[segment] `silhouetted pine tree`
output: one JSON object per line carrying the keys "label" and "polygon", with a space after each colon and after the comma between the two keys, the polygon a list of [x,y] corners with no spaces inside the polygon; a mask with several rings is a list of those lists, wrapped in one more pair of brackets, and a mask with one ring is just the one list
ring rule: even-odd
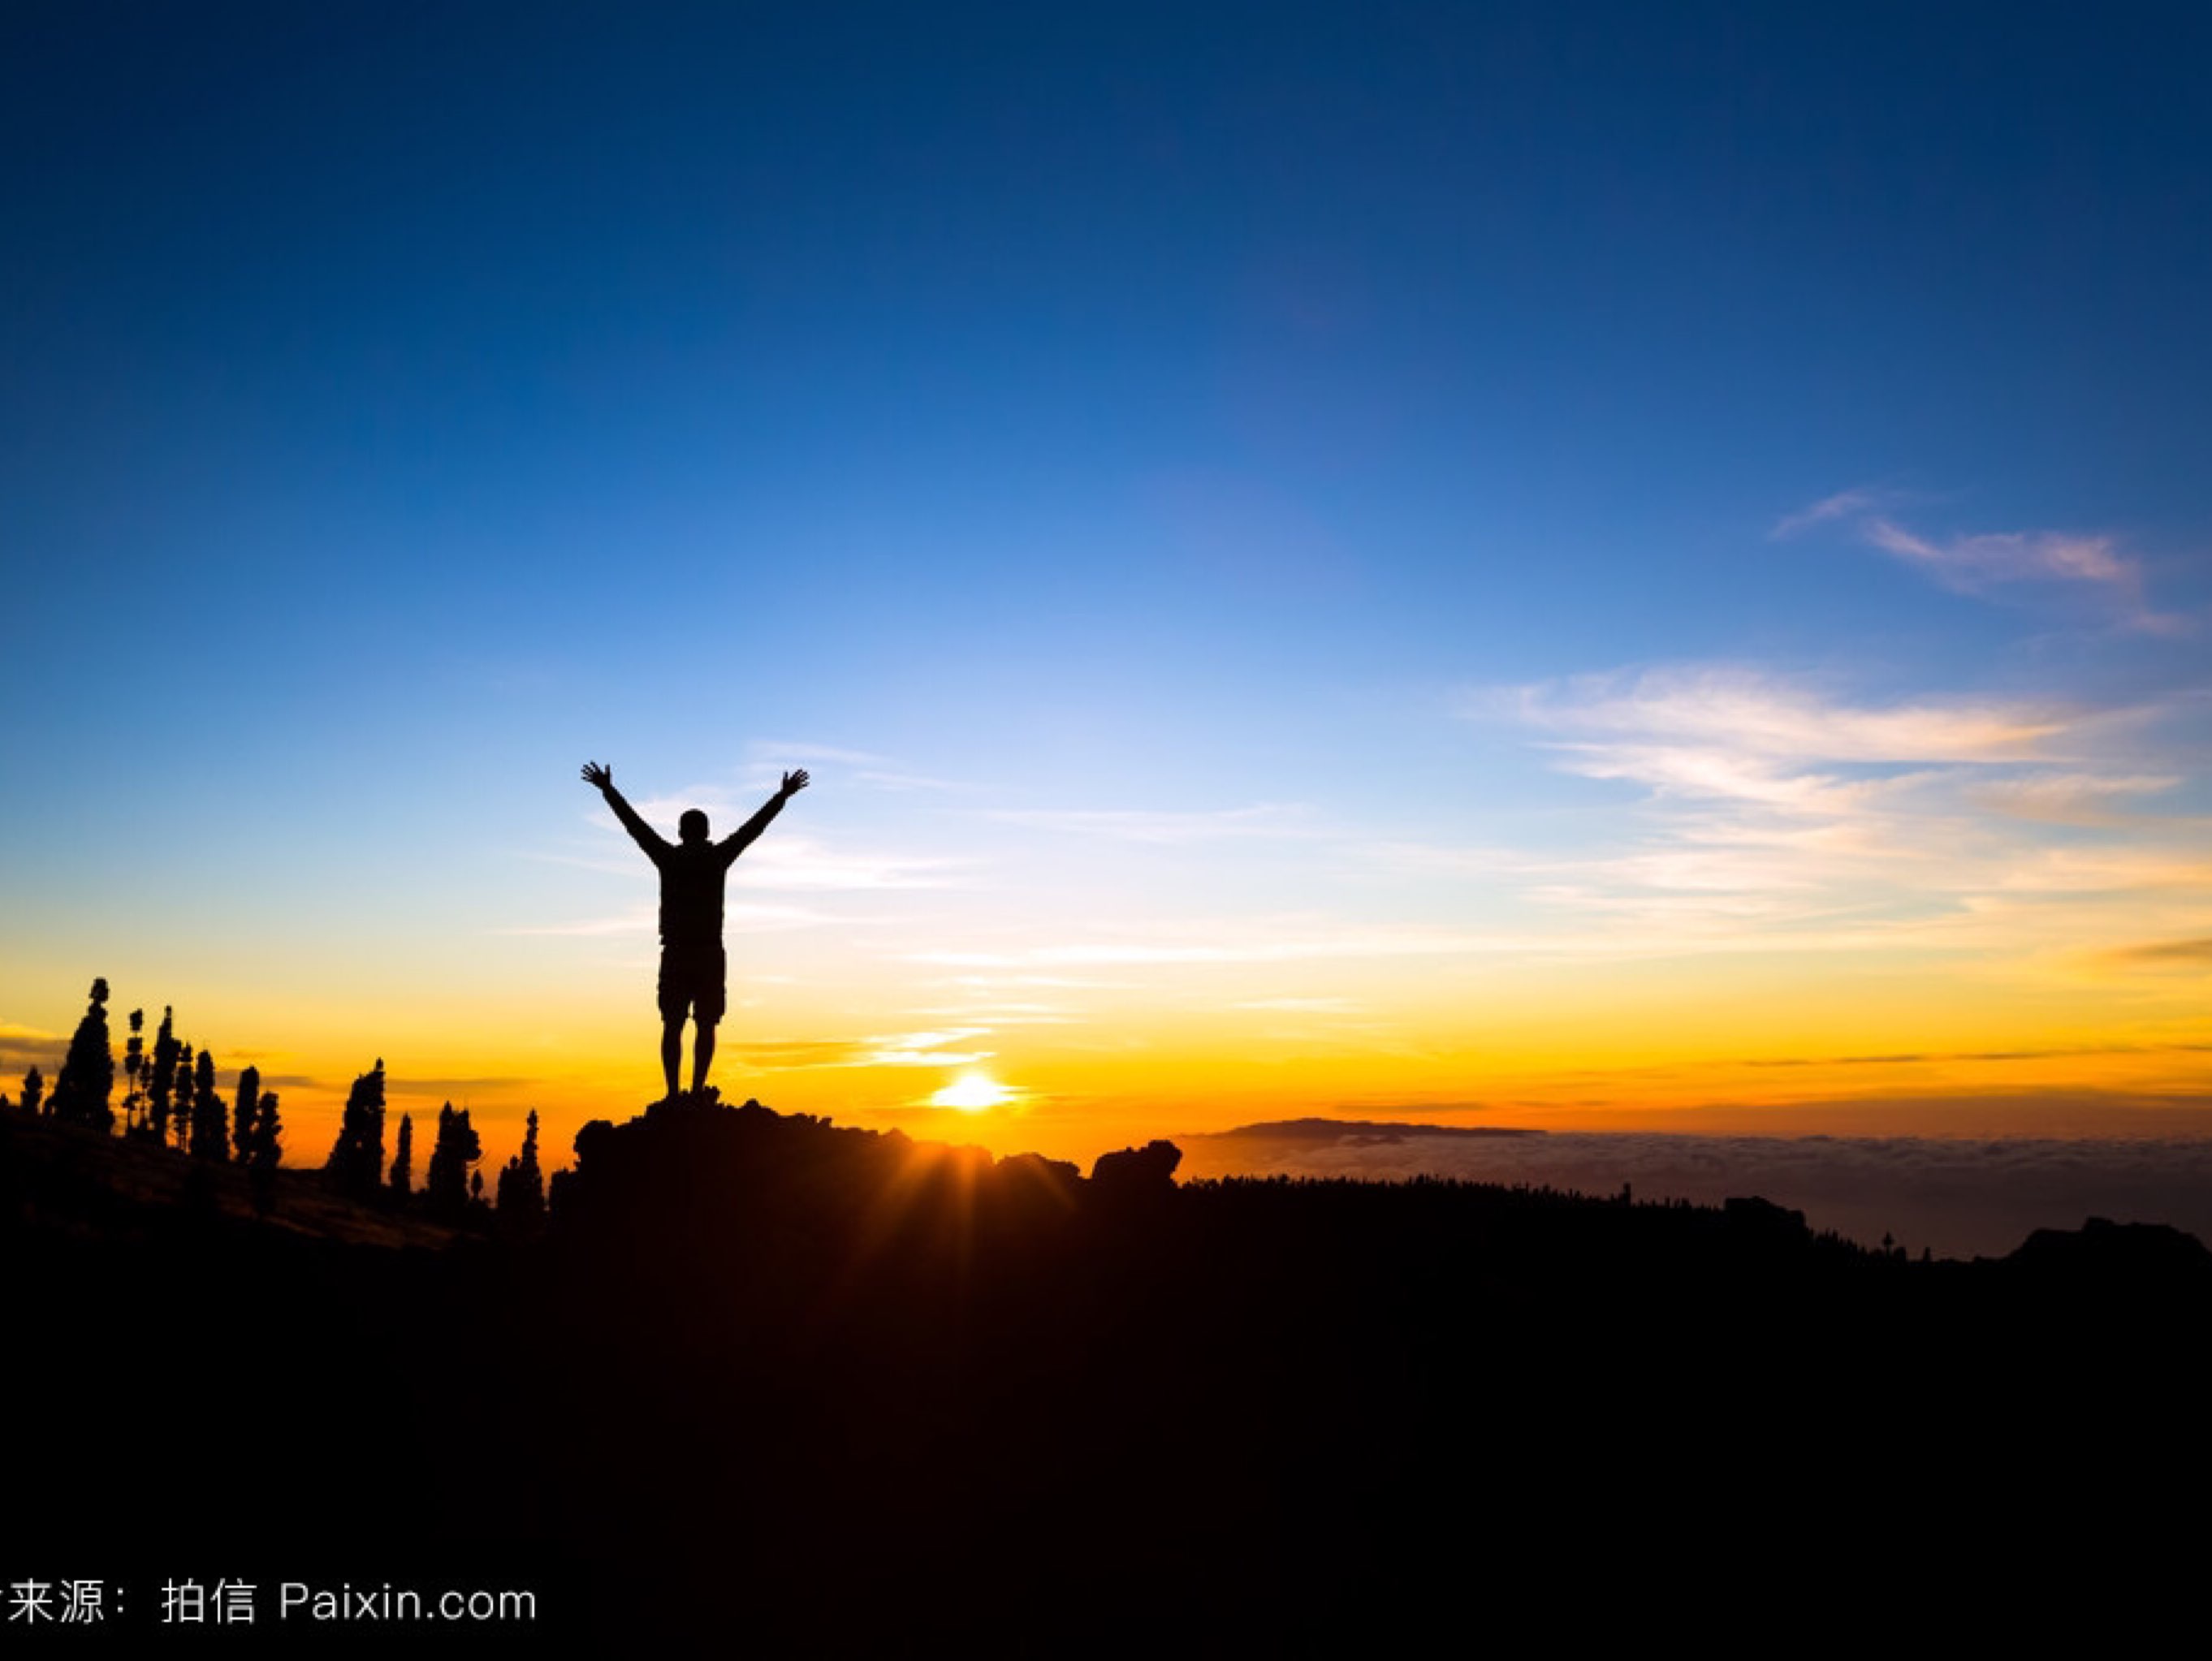
{"label": "silhouetted pine tree", "polygon": [[545,1197],[538,1152],[538,1115],[534,1109],[528,1114],[526,1134],[520,1154],[501,1170],[497,1186],[496,1209],[501,1228],[521,1235],[533,1234],[542,1227],[545,1211]]}
{"label": "silhouetted pine tree", "polygon": [[380,1057],[371,1071],[356,1079],[344,1108],[340,1133],[325,1168],[328,1179],[339,1191],[361,1198],[370,1197],[380,1189],[384,1169],[385,1076]]}
{"label": "silhouetted pine tree", "polygon": [[126,1042],[125,1070],[126,1082],[125,1131],[127,1136],[136,1136],[141,1132],[144,1104],[145,1059],[143,1034],[144,1013],[143,1009],[132,1010],[128,1018],[130,1035]]}
{"label": "silhouetted pine tree", "polygon": [[249,1191],[258,1215],[266,1216],[273,1205],[276,1173],[282,1157],[278,1096],[273,1092],[262,1094],[253,1118],[249,1143],[245,1156],[248,1169]]}
{"label": "silhouetted pine tree", "polygon": [[471,1125],[467,1110],[455,1111],[449,1101],[441,1108],[437,1137],[426,1173],[426,1203],[434,1215],[456,1221],[465,1214],[470,1193],[471,1167],[482,1156],[480,1139]]}
{"label": "silhouetted pine tree", "polygon": [[195,1051],[188,1042],[179,1046],[176,1070],[176,1100],[169,1119],[176,1146],[181,1150],[188,1149],[196,1100]]}
{"label": "silhouetted pine tree", "polygon": [[110,1046],[105,1005],[109,995],[108,985],[102,977],[93,983],[88,1010],[76,1030],[53,1092],[52,1112],[58,1119],[103,1131],[112,1128],[113,1116],[108,1104],[113,1082],[114,1064]]}
{"label": "silhouetted pine tree", "polygon": [[21,1107],[27,1115],[36,1116],[41,1112],[45,1093],[45,1082],[40,1070],[34,1064],[27,1072],[24,1080]]}
{"label": "silhouetted pine tree", "polygon": [[249,1065],[241,1071],[238,1082],[232,1118],[232,1143],[236,1161],[243,1165],[249,1161],[254,1121],[258,1112],[260,1094],[260,1076],[257,1067]]}
{"label": "silhouetted pine tree", "polygon": [[152,1140],[167,1143],[180,1048],[173,1033],[173,1009],[165,1005],[163,1020],[157,1032],[148,1085],[147,1131]]}
{"label": "silhouetted pine tree", "polygon": [[412,1141],[411,1114],[404,1113],[397,1136],[397,1152],[390,1171],[390,1187],[395,1196],[404,1199],[412,1194]]}
{"label": "silhouetted pine tree", "polygon": [[216,1088],[212,1052],[203,1049],[198,1057],[195,1078],[195,1098],[192,1115],[190,1122],[191,1153],[194,1158],[225,1162],[229,1157],[228,1112],[223,1100]]}

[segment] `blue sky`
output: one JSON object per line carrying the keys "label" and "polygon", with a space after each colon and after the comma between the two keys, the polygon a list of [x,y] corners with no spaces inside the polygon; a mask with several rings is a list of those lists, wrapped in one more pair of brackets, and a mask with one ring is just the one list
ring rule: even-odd
{"label": "blue sky", "polygon": [[[814,861],[816,973],[882,983],[879,1007],[771,1009],[756,1019],[872,1036],[921,992],[883,967],[1103,921],[1216,912],[1340,941],[1378,930],[1510,926],[1524,943],[1604,885],[1546,862],[1710,851],[1717,803],[1776,805],[1771,788],[1950,767],[2001,773],[2040,803],[1977,858],[2118,849],[2166,875],[2124,917],[2073,925],[2081,953],[2212,934],[2189,851],[2206,803],[2203,434],[2212,428],[2212,18],[2187,7],[54,7],[15,9],[0,50],[0,545],[14,810],[0,816],[13,943],[0,948],[0,1024],[64,1032],[89,972],[128,1003],[207,988],[230,1020],[327,983],[365,1028],[526,972],[507,955],[599,914],[566,866],[605,827],[574,778],[586,755],[641,797],[749,808],[781,765],[812,765],[822,786],[779,828]],[[1856,887],[1853,904],[1936,915],[1984,884],[1729,867],[1695,894]],[[866,945],[872,906],[929,896],[912,942]],[[1955,838],[1965,785],[1880,834]],[[1714,792],[1711,738],[1768,783]]]}

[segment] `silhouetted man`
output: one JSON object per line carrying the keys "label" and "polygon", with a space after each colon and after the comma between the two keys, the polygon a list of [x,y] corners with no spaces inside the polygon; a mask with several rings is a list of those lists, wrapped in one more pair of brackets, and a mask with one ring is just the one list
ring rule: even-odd
{"label": "silhouetted man", "polygon": [[661,1054],[669,1099],[678,1095],[682,1031],[688,1010],[696,1021],[692,1094],[702,1090],[715,1049],[715,1030],[726,1008],[726,959],[722,939],[724,878],[729,866],[766,828],[789,798],[810,782],[804,769],[785,773],[780,790],[741,828],[719,843],[708,841],[708,816],[698,809],[686,810],[678,820],[679,840],[672,846],[646,823],[616,788],[610,767],[588,761],[582,768],[583,780],[595,785],[660,874],[659,931],[662,944],[658,1001],[664,1024]]}

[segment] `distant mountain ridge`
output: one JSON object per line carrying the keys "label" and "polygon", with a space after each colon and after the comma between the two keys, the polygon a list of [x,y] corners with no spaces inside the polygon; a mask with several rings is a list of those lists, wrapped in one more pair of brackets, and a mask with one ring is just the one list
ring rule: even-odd
{"label": "distant mountain ridge", "polygon": [[1541,1129],[1498,1126],[1450,1126],[1421,1123],[1331,1119],[1310,1117],[1290,1120],[1258,1123],[1218,1132],[1184,1134],[1177,1142],[1240,1138],[1303,1139],[1310,1140],[1356,1138],[1364,1141],[1398,1141],[1408,1137],[1459,1138],[1540,1137],[1549,1134]]}

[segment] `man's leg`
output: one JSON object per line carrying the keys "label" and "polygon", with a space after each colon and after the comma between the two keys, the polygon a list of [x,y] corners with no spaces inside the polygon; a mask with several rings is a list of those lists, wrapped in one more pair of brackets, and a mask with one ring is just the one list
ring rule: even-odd
{"label": "man's leg", "polygon": [[695,1096],[703,1090],[715,1050],[716,1026],[702,1019],[696,1025],[695,1034],[695,1049],[692,1090]]}
{"label": "man's leg", "polygon": [[726,1009],[726,970],[725,952],[718,946],[699,954],[693,1013],[696,1025],[693,1094],[702,1092],[715,1050],[716,1029]]}
{"label": "man's leg", "polygon": [[684,1018],[680,1014],[672,1017],[664,1016],[661,1056],[666,1088],[666,1099],[672,1100],[677,1096],[682,1046],[681,1043]]}
{"label": "man's leg", "polygon": [[665,1087],[665,1100],[673,1101],[678,1096],[682,1031],[690,999],[685,982],[684,956],[678,949],[663,943],[657,986],[657,1003],[663,1022],[661,1056]]}

